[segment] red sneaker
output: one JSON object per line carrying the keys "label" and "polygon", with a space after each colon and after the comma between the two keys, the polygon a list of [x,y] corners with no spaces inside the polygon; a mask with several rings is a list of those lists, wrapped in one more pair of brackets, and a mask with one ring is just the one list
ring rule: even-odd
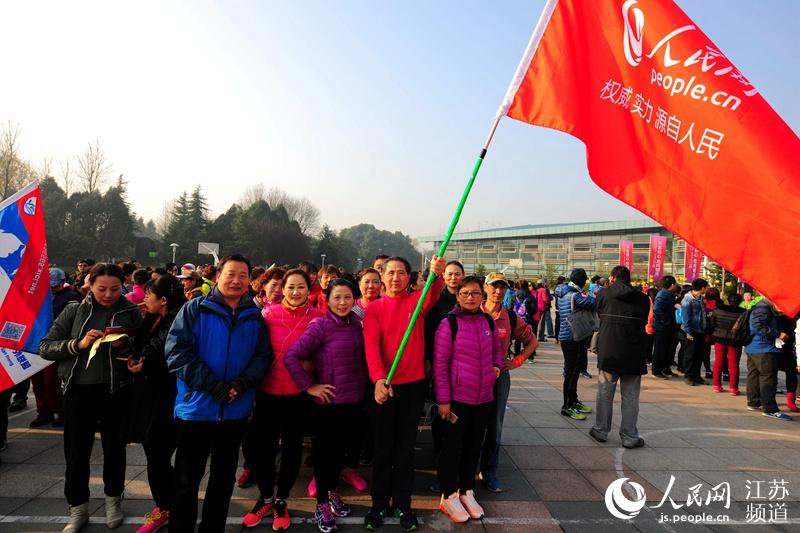
{"label": "red sneaker", "polygon": [[355,488],[359,492],[365,492],[367,489],[367,483],[365,479],[354,469],[348,468],[344,468],[341,475],[341,479]]}
{"label": "red sneaker", "polygon": [[288,529],[291,524],[291,520],[285,500],[277,500],[273,507],[273,520],[272,529],[275,531],[282,531]]}
{"label": "red sneaker", "polygon": [[242,473],[237,482],[238,487],[243,488],[247,488],[253,486],[257,480],[255,470],[248,468],[244,468]]}
{"label": "red sneaker", "polygon": [[269,515],[273,509],[273,503],[272,499],[266,501],[259,498],[250,512],[244,516],[242,524],[245,527],[250,528],[259,525],[262,519]]}
{"label": "red sneaker", "polygon": [[169,517],[169,511],[162,511],[157,507],[152,510],[154,511],[149,512],[144,515],[144,524],[136,530],[136,533],[154,533],[166,525],[167,525]]}

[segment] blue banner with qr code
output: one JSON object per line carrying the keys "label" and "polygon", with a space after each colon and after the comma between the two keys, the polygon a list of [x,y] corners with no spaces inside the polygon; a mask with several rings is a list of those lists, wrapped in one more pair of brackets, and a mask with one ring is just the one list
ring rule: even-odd
{"label": "blue banner with qr code", "polygon": [[44,220],[38,183],[34,183],[0,203],[0,392],[32,376],[50,364],[37,355],[39,342],[52,325],[52,299],[49,283],[49,268],[46,244]]}

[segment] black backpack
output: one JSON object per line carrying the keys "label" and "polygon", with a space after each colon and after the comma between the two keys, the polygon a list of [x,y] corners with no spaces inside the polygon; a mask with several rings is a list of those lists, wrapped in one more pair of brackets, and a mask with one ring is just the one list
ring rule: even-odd
{"label": "black backpack", "polygon": [[732,341],[735,346],[747,346],[752,340],[752,336],[750,332],[749,324],[752,308],[742,313],[741,313],[734,324],[731,329],[732,337]]}

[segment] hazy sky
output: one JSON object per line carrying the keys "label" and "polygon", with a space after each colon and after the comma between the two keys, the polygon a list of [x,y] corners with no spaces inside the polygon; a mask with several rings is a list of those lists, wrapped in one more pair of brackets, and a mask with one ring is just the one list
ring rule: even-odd
{"label": "hazy sky", "polygon": [[[309,198],[321,209],[323,220],[337,229],[363,222],[416,235],[440,234],[444,231],[496,111],[544,4],[544,0],[514,1],[415,0],[391,1],[313,0],[196,2],[26,2],[3,0],[2,5],[4,74],[0,89],[0,120],[20,124],[22,156],[38,165],[46,155],[53,158],[56,175],[61,160],[75,158],[91,139],[100,138],[116,175],[123,174],[130,184],[130,199],[137,214],[156,219],[165,201],[201,183],[215,216],[237,200],[246,186],[261,182]],[[459,230],[538,223],[641,218],[638,213],[602,192],[588,179],[583,145],[571,136],[503,119],[464,214]],[[795,132],[800,131],[797,22],[800,18],[800,0],[678,0],[684,10],[752,82]],[[571,208],[559,205],[568,196]]]}

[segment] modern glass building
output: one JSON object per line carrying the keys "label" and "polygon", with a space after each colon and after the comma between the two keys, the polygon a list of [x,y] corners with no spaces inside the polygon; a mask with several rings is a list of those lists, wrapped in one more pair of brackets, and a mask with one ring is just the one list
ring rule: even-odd
{"label": "modern glass building", "polygon": [[[590,274],[607,275],[619,260],[619,240],[633,240],[634,257],[633,274],[634,279],[645,279],[647,275],[651,234],[667,237],[664,273],[678,276],[683,274],[685,243],[662,226],[650,220],[531,225],[474,231],[454,234],[446,253],[446,260],[457,259],[463,263],[468,273],[479,271],[503,271],[510,277],[534,278],[544,276],[550,277],[568,274],[572,268],[582,267]],[[442,237],[419,237],[420,242],[430,243],[438,250]]]}

